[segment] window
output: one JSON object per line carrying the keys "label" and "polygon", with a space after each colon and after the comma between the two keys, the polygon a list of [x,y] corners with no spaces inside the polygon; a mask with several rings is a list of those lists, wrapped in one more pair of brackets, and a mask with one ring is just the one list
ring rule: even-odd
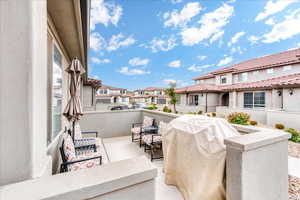
{"label": "window", "polygon": [[62,67],[62,56],[56,46],[54,46],[53,53],[52,74],[52,79],[51,108],[51,136],[48,138],[50,142],[54,137],[58,135],[58,134],[61,130],[62,122],[61,124],[62,108],[62,76],[63,72]]}
{"label": "window", "polygon": [[244,73],[242,73],[238,75],[238,80],[239,82],[243,82],[248,80],[248,73],[246,72]]}
{"label": "window", "polygon": [[273,68],[269,68],[268,70],[267,68],[267,73],[270,74],[274,72],[274,69]]}
{"label": "window", "polygon": [[199,96],[197,95],[191,95],[190,98],[190,105],[196,105],[197,107],[198,103],[198,100]]}
{"label": "window", "polygon": [[257,108],[261,108],[265,107],[265,92],[245,92],[244,95],[244,107],[247,108],[253,108],[253,107]]}
{"label": "window", "polygon": [[226,76],[221,76],[220,79],[221,84],[226,84],[227,80]]}
{"label": "window", "polygon": [[283,71],[287,71],[292,69],[292,66],[290,65],[286,66],[284,66],[283,69]]}
{"label": "window", "polygon": [[108,90],[106,89],[100,89],[99,92],[99,94],[108,94]]}
{"label": "window", "polygon": [[259,72],[259,70],[255,70],[257,71],[253,71],[253,75],[257,75]]}

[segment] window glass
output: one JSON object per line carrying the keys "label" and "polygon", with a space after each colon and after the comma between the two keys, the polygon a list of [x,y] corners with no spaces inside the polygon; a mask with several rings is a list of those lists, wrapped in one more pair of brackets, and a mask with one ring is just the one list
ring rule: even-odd
{"label": "window glass", "polygon": [[257,75],[259,72],[259,70],[255,70],[257,71],[253,71],[253,75]]}
{"label": "window glass", "polygon": [[241,82],[249,80],[248,79],[248,74],[249,73],[245,72],[238,75],[238,81]]}
{"label": "window glass", "polygon": [[244,107],[247,108],[253,108],[253,92],[245,92],[244,95]]}
{"label": "window glass", "polygon": [[52,112],[52,132],[51,139],[53,139],[61,130],[61,126],[62,106],[62,72],[63,74],[62,67],[62,56],[56,46],[54,46],[53,55],[52,76],[52,103],[51,108]]}
{"label": "window glass", "polygon": [[292,69],[292,66],[290,65],[286,66],[284,66],[283,69],[283,71],[287,71]]}
{"label": "window glass", "polygon": [[267,68],[267,73],[269,73],[269,74],[274,72],[274,69],[273,68],[269,68],[268,70]]}
{"label": "window glass", "polygon": [[227,80],[226,76],[221,76],[220,78],[221,84],[226,84]]}
{"label": "window glass", "polygon": [[194,96],[195,102],[194,100],[196,107],[198,104],[198,95],[196,95]]}
{"label": "window glass", "polygon": [[245,92],[244,95],[244,107],[247,108],[253,108],[253,107],[257,108],[261,108],[265,107],[265,92]]}
{"label": "window glass", "polygon": [[265,107],[265,92],[255,92],[254,95],[254,107]]}

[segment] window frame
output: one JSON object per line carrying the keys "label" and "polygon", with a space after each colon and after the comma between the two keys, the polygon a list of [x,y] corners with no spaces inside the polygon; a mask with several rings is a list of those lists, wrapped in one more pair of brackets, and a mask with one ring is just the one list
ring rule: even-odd
{"label": "window frame", "polygon": [[[264,91],[256,91],[252,92],[244,92],[243,95],[243,107],[247,109],[251,109],[264,108],[266,107],[266,92]],[[246,94],[252,97],[249,98],[251,99],[248,99],[249,103],[247,102],[247,105],[246,102]],[[264,103],[257,103],[257,101],[261,101]],[[258,95],[260,94],[264,94],[260,97]],[[259,98],[261,99],[256,99]]]}
{"label": "window frame", "polygon": [[283,71],[288,71],[292,70],[292,65],[285,65],[287,66],[283,66]]}
{"label": "window frame", "polygon": [[[227,76],[225,75],[221,75],[220,78],[220,84],[227,84]],[[222,81],[225,80],[225,82]]]}
{"label": "window frame", "polygon": [[266,69],[267,74],[271,74],[274,73],[274,68],[270,68]]}
{"label": "window frame", "polygon": [[248,72],[245,72],[238,74],[238,82],[244,82],[248,80]]}
{"label": "window frame", "polygon": [[[48,59],[47,64],[48,72],[47,81],[48,85],[47,90],[48,95],[47,106],[48,113],[47,128],[47,145],[50,145],[53,141],[59,134],[61,131],[63,121],[62,117],[63,111],[63,90],[64,86],[63,79],[64,75],[63,58],[63,54],[60,49],[58,44],[54,41],[52,36],[48,34],[48,52],[50,52],[47,56]],[[58,52],[60,57],[60,61],[61,75],[62,82],[61,83],[61,89],[60,87],[61,93],[61,101],[60,120],[60,126],[61,126],[58,132],[59,133],[53,134],[53,94],[54,96],[53,89],[54,68],[55,56],[55,52]]]}

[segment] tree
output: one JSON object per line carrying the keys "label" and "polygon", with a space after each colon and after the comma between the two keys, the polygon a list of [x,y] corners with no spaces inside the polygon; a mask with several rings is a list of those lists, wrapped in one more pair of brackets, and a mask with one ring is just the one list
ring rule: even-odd
{"label": "tree", "polygon": [[170,104],[173,104],[175,114],[176,112],[177,114],[176,108],[176,104],[178,101],[176,97],[176,83],[170,83],[170,88],[166,89],[165,92],[168,95],[170,99]]}

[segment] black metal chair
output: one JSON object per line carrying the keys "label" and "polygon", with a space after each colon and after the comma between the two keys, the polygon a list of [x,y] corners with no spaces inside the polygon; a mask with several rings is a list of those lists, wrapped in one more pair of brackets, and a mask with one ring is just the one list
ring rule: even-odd
{"label": "black metal chair", "polygon": [[[149,149],[150,150],[151,162],[155,159],[161,159],[163,158],[162,143],[162,135],[160,134],[151,134],[147,135],[144,135],[142,139],[145,146],[144,145],[144,150],[146,153]],[[161,153],[159,156],[155,156],[155,152],[158,150],[162,152]]]}
{"label": "black metal chair", "polygon": [[[133,123],[131,127],[131,130],[132,142],[139,141],[140,143],[140,148],[141,146],[141,138],[144,132],[144,128],[145,126],[144,122],[140,122],[142,123]],[[152,122],[150,126],[154,126],[155,124],[155,120],[156,119],[148,117],[153,120],[152,121]],[[147,117],[146,115],[145,117]],[[136,136],[138,137],[135,137]]]}
{"label": "black metal chair", "polygon": [[[101,166],[102,162],[102,158],[101,154],[100,156],[86,157],[88,158],[79,159],[72,161],[68,161],[65,154],[64,149],[64,141],[63,139],[61,147],[58,149],[60,149],[61,159],[62,157],[62,162],[60,168],[60,173],[66,172],[70,171],[68,170],[68,166],[73,164],[87,161],[95,159],[99,159],[99,163]],[[76,147],[75,150],[76,152]]]}

